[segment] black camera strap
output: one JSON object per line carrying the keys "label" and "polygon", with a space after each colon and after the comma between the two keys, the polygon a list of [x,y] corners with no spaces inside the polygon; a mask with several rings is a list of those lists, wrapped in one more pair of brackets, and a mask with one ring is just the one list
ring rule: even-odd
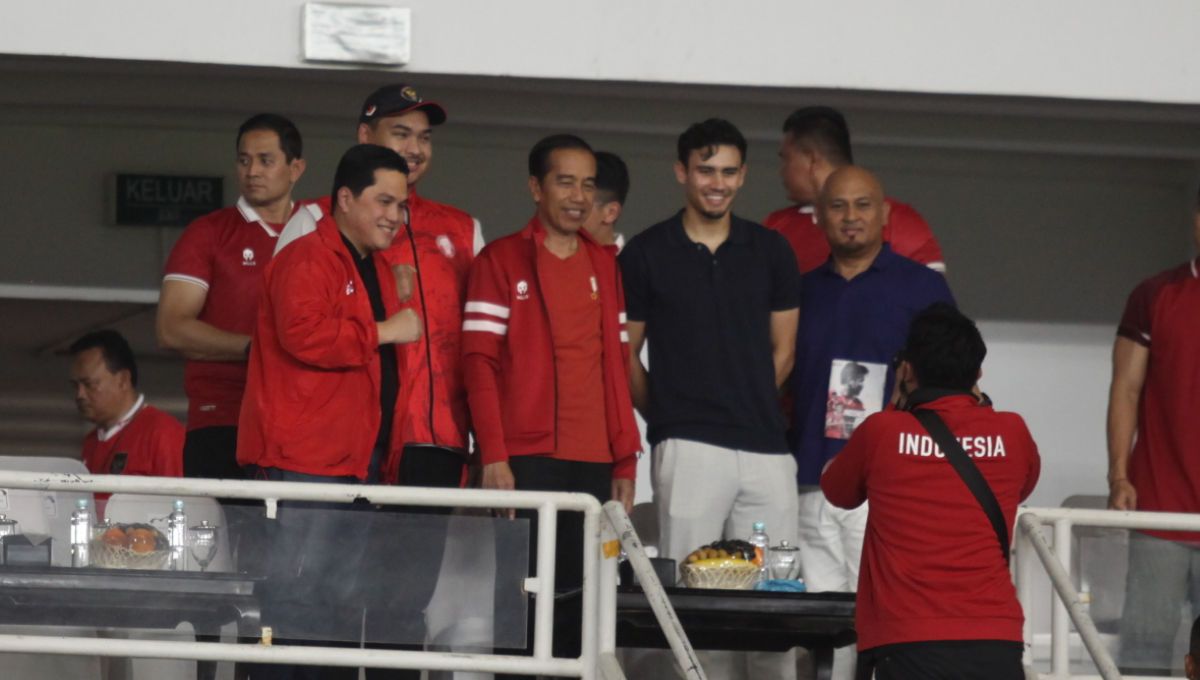
{"label": "black camera strap", "polygon": [[979,469],[964,450],[945,423],[936,412],[928,409],[917,408],[911,412],[931,436],[946,458],[976,499],[987,516],[998,539],[1006,565],[1009,563],[1009,537],[1003,514],[994,494]]}

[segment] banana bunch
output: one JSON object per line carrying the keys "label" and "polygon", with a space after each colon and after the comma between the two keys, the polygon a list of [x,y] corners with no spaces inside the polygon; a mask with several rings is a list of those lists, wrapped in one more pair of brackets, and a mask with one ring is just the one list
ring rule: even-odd
{"label": "banana bunch", "polygon": [[757,553],[755,546],[744,540],[720,540],[701,547],[695,550],[687,556],[686,563],[701,567],[711,567],[734,566],[756,561]]}

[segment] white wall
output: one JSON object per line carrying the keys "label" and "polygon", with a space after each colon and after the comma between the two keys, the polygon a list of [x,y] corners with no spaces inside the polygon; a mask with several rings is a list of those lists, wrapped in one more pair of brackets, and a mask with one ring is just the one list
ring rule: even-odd
{"label": "white wall", "polygon": [[[1200,5],[1189,0],[1157,0],[1150,5],[1136,0],[1010,0],[1006,2],[962,2],[955,0],[820,2],[813,0],[731,3],[726,0],[610,0],[603,2],[444,0],[411,0],[389,4],[412,8],[414,29],[411,71],[420,73],[848,89],[1200,103],[1200,45],[1193,37],[1200,20]],[[204,2],[41,0],[0,3],[0,50],[8,54],[69,56],[283,67],[301,67],[301,0],[208,0]]]}

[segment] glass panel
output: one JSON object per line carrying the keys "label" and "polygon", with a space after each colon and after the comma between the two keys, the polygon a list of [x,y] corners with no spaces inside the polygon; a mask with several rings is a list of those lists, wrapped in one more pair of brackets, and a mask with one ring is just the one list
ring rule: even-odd
{"label": "glass panel", "polygon": [[[382,508],[366,503],[345,504],[280,502],[277,520],[266,520],[261,504],[217,504],[210,499],[185,499],[187,550],[172,552],[168,543],[173,498],[118,495],[101,504],[107,522],[94,529],[88,548],[88,567],[71,566],[70,511],[36,519],[14,516],[21,528],[4,540],[8,563],[0,566],[0,625],[42,626],[45,634],[123,637],[126,633],[154,631],[153,638],[193,639],[195,635],[257,638],[268,625],[277,644],[291,641],[394,645],[439,644],[482,651],[525,647],[528,597],[522,591],[529,563],[529,522],[472,514],[438,514],[411,508]],[[26,525],[49,531],[53,546],[24,532]]]}

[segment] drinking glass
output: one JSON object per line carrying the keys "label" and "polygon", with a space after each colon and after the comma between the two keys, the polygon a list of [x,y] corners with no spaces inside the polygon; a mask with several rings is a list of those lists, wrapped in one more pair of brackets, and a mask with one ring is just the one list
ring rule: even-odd
{"label": "drinking glass", "polygon": [[200,524],[190,528],[190,553],[200,567],[200,571],[204,572],[217,553],[217,527],[211,524],[206,520],[202,520]]}
{"label": "drinking glass", "polygon": [[770,570],[771,579],[795,580],[799,575],[800,570],[799,555],[799,547],[791,546],[788,541],[782,541],[780,545],[771,548],[769,552]]}

